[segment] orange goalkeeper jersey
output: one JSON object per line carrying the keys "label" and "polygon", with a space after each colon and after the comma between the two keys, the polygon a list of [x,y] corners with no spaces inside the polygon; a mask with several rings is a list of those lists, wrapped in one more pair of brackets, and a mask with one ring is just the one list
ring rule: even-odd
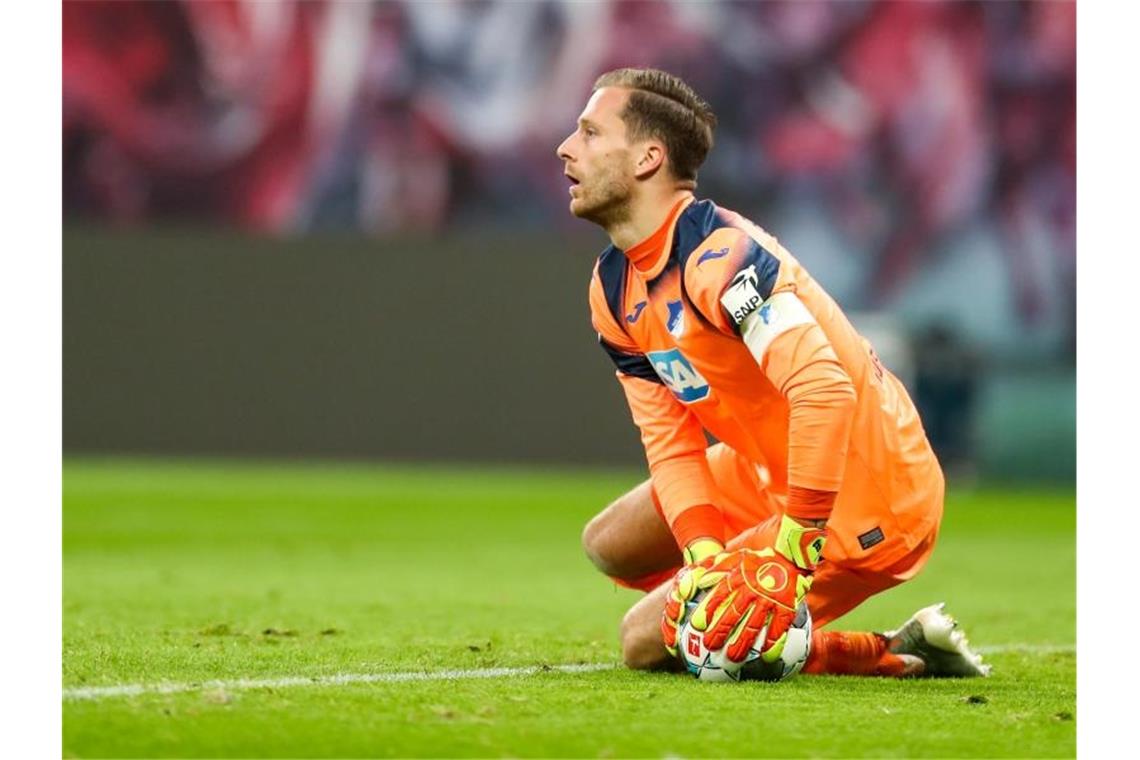
{"label": "orange goalkeeper jersey", "polygon": [[705,456],[707,432],[755,464],[773,491],[838,492],[817,513],[797,515],[829,519],[829,558],[856,561],[874,549],[875,563],[886,563],[917,545],[941,517],[942,475],[912,402],[900,382],[882,366],[869,343],[857,333],[835,302],[772,236],[737,213],[688,197],[674,207],[664,225],[650,238],[625,252],[611,245],[597,260],[590,286],[591,320],[617,371],[645,449],[653,484],[665,515],[679,540],[678,519],[687,511],[719,503]]}

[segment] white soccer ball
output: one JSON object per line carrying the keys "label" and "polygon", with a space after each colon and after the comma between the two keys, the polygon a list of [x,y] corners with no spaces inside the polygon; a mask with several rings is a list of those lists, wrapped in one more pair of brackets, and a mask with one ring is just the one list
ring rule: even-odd
{"label": "white soccer ball", "polygon": [[[702,632],[693,629],[688,623],[693,611],[708,591],[700,591],[695,598],[687,603],[686,612],[678,633],[678,647],[688,671],[701,681],[732,681],[749,680],[780,681],[791,677],[800,671],[810,652],[812,621],[810,612],[805,602],[800,603],[783,650],[779,658],[773,662],[764,662],[757,647],[750,650],[743,663],[735,663],[727,660],[723,649],[711,652],[705,648]],[[766,629],[762,629],[757,638],[758,642],[764,642]]]}

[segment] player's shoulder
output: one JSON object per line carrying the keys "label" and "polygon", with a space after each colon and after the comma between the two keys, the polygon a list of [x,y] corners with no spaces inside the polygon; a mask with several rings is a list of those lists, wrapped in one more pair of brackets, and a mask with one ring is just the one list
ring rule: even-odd
{"label": "player's shoulder", "polygon": [[747,292],[749,299],[758,296],[761,301],[769,297],[781,281],[782,261],[781,250],[773,238],[752,222],[736,212],[717,206],[710,201],[702,201],[691,218],[679,220],[677,235],[685,253],[681,253],[685,287],[690,298],[713,323],[728,329],[729,325],[720,312],[726,292],[734,288]]}

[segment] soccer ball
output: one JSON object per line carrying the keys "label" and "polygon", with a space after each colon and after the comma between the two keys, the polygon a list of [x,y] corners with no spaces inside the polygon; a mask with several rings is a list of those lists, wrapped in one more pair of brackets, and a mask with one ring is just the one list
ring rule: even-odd
{"label": "soccer ball", "polygon": [[[701,681],[732,681],[749,680],[780,681],[791,677],[800,671],[810,652],[812,621],[810,612],[805,602],[800,603],[780,657],[774,662],[764,662],[757,647],[750,650],[743,663],[736,663],[728,661],[723,650],[711,652],[704,647],[702,632],[693,629],[688,623],[693,611],[708,591],[704,589],[686,604],[686,611],[678,632],[678,646],[688,671]],[[763,642],[767,630],[763,628],[757,638],[757,642]]]}

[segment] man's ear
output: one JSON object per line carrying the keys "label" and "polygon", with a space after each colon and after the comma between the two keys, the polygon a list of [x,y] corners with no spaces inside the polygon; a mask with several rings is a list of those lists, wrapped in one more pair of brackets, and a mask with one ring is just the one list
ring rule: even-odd
{"label": "man's ear", "polygon": [[665,153],[664,146],[656,141],[646,141],[639,153],[635,168],[635,176],[639,179],[645,179],[652,175],[662,167],[665,161]]}

